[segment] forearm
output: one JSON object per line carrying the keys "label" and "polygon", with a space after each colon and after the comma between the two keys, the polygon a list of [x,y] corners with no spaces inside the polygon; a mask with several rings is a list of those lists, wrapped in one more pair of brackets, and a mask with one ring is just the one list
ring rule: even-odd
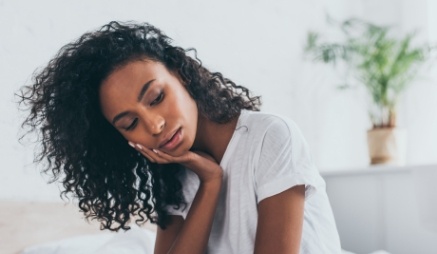
{"label": "forearm", "polygon": [[178,235],[168,253],[179,253],[183,254],[185,253],[194,254],[198,253],[201,254],[205,253],[212,225],[220,191],[222,180],[218,179],[216,180],[205,183],[201,182],[198,190],[182,227]]}
{"label": "forearm", "polygon": [[258,218],[257,229],[254,254],[277,253],[295,254],[299,253],[302,237],[304,216],[305,198],[305,185],[298,185],[273,196],[271,196],[261,201],[258,205]]}
{"label": "forearm", "polygon": [[184,222],[177,229],[176,238],[174,233],[170,233],[171,239],[167,242],[172,242],[171,247],[168,249],[169,243],[164,246],[159,246],[159,250],[169,249],[166,251],[161,251],[170,254],[183,254],[187,253],[192,254],[202,254],[206,252],[207,246],[221,187],[223,179],[223,171],[219,164],[209,155],[199,151],[193,152],[189,151],[184,155],[177,158],[177,160],[170,156],[162,152],[158,151],[152,152],[144,151],[145,155],[149,156],[158,163],[167,163],[169,162],[178,163],[195,173],[199,177],[200,184]]}

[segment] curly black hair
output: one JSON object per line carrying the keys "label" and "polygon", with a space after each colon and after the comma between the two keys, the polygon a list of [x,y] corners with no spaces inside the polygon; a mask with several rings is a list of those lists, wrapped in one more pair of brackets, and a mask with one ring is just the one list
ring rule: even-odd
{"label": "curly black hair", "polygon": [[[35,73],[31,84],[20,89],[20,106],[31,111],[21,126],[37,134],[41,149],[36,153],[35,162],[48,162],[42,171],[52,176],[51,181],[61,181],[64,188],[60,197],[71,195],[78,200],[79,207],[87,219],[96,219],[100,221],[102,230],[107,229],[114,231],[130,229],[129,223],[132,218],[136,218],[135,222],[140,225],[148,220],[165,229],[170,219],[165,206],[172,206],[176,209],[181,209],[186,203],[182,194],[182,186],[177,175],[184,169],[178,164],[157,164],[149,162],[139,153],[130,147],[120,133],[104,118],[99,105],[98,89],[104,79],[114,70],[132,61],[144,59],[160,62],[168,69],[179,75],[189,93],[196,102],[200,114],[217,123],[225,123],[238,116],[242,109],[258,111],[261,104],[259,95],[251,97],[248,89],[231,81],[218,72],[211,72],[205,68],[197,57],[195,49],[184,49],[171,45],[171,39],[158,29],[148,23],[120,22],[113,21],[94,31],[86,33],[77,40],[62,47],[45,68]],[[189,51],[194,52],[194,58],[188,55]]]}

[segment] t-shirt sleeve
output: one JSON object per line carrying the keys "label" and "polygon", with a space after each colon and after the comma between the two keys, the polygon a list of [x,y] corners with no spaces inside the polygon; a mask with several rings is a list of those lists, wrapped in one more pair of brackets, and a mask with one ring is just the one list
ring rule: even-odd
{"label": "t-shirt sleeve", "polygon": [[255,180],[255,186],[258,203],[265,198],[278,194],[288,189],[298,185],[305,185],[305,199],[309,198],[317,189],[317,180],[318,171],[314,164],[311,152],[306,141],[297,125],[290,119],[283,119],[278,117],[274,119],[271,124],[267,129],[263,138],[258,161],[254,174]]}

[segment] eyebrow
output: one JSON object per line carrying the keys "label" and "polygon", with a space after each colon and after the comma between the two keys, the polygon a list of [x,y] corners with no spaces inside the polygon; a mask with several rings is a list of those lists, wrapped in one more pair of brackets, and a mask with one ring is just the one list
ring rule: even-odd
{"label": "eyebrow", "polygon": [[[147,91],[153,81],[155,81],[155,79],[153,79],[144,84],[139,93],[137,98],[137,102],[140,102],[143,97]],[[126,111],[123,112],[118,114],[113,118],[112,123],[114,126],[116,122],[128,114],[130,113]]]}

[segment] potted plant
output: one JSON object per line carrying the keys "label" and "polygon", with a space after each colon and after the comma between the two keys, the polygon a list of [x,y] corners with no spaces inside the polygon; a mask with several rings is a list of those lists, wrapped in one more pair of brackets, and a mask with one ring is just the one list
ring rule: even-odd
{"label": "potted plant", "polygon": [[[358,81],[358,85],[364,85],[371,99],[370,107],[368,112],[373,126],[367,133],[369,153],[372,164],[393,164],[402,165],[405,160],[406,134],[404,130],[397,127],[397,107],[400,96],[409,86],[429,54],[431,48],[427,46],[412,46],[413,32],[401,38],[397,38],[389,34],[391,27],[380,26],[358,19],[349,19],[337,25],[344,37],[342,42],[321,42],[319,34],[314,32],[309,32],[305,52],[313,57],[315,61],[335,64],[339,61],[344,62],[354,75],[354,80]],[[352,87],[349,83],[339,88],[345,88]]]}

